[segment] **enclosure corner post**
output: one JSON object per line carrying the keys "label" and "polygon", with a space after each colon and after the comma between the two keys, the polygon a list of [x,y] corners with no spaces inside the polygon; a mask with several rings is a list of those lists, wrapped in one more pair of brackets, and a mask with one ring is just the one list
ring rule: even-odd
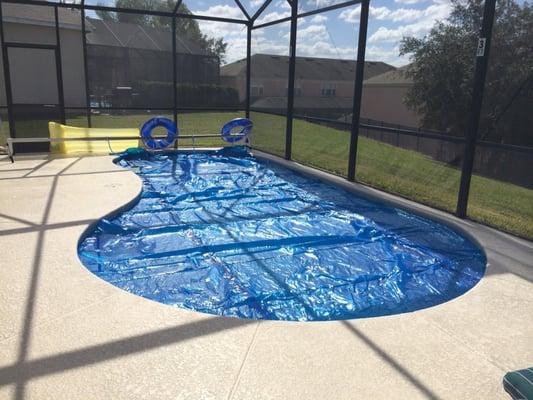
{"label": "enclosure corner post", "polygon": [[[16,136],[14,118],[14,114],[12,98],[11,84],[8,55],[7,48],[5,44],[4,26],[3,21],[2,3],[0,0],[0,35],[3,66],[4,79],[6,96],[7,106],[7,111],[9,126],[9,130],[10,138],[15,138]],[[14,153],[14,149],[12,149],[11,154],[12,156]],[[8,146],[9,148],[9,141]]]}
{"label": "enclosure corner post", "polygon": [[290,38],[289,61],[288,89],[287,98],[287,107],[286,130],[285,157],[287,160],[291,160],[292,148],[293,115],[294,103],[295,70],[296,52],[297,21],[298,5],[298,0],[292,0],[291,5],[291,17]]}
{"label": "enclosure corner post", "polygon": [[86,96],[86,110],[88,126],[89,128],[92,127],[91,114],[91,108],[89,88],[88,64],[87,59],[87,50],[86,27],[85,0],[82,0],[81,7],[81,18],[82,40],[83,56],[84,68],[84,72]]}
{"label": "enclosure corner post", "polygon": [[252,26],[253,22],[249,22],[247,25],[247,42],[246,65],[246,87],[245,108],[246,118],[250,118],[250,107],[251,85],[251,44]]}
{"label": "enclosure corner post", "polygon": [[173,79],[173,120],[176,125],[177,123],[177,111],[178,103],[177,105],[178,100],[177,93],[177,63],[176,56],[177,58],[176,49],[176,18],[174,15],[172,18],[172,57]]}
{"label": "enclosure corner post", "polygon": [[478,41],[476,66],[474,78],[474,85],[466,138],[459,191],[457,203],[456,215],[461,218],[465,218],[467,214],[468,199],[475,155],[477,137],[482,107],[484,90],[489,58],[496,4],[496,0],[486,0],[485,2],[482,25]]}
{"label": "enclosure corner post", "polygon": [[58,86],[58,92],[60,112],[60,118],[62,124],[66,124],[66,120],[65,103],[64,96],[63,73],[62,67],[61,44],[61,38],[59,24],[59,17],[58,6],[54,4],[55,33],[56,39],[55,59],[56,61],[56,70]]}
{"label": "enclosure corner post", "polygon": [[360,22],[359,27],[357,56],[355,77],[351,127],[351,131],[348,168],[348,179],[355,182],[355,176],[357,155],[358,139],[360,127],[360,121],[361,105],[363,85],[366,49],[369,11],[369,0],[363,0],[361,4]]}

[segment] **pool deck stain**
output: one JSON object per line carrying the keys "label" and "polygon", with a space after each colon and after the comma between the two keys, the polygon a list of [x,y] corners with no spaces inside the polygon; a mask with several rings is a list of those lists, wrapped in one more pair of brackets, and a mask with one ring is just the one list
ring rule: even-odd
{"label": "pool deck stain", "polygon": [[[0,399],[90,399],[355,399],[425,398],[436,399],[508,399],[500,384],[505,371],[533,366],[533,244],[474,223],[449,217],[473,235],[485,248],[488,258],[487,275],[469,292],[447,303],[413,313],[384,317],[345,321],[294,323],[278,321],[255,321],[211,316],[163,305],[125,292],[91,274],[77,258],[77,242],[88,224],[135,198],[141,189],[140,179],[134,174],[114,165],[110,156],[57,158],[32,156],[18,158],[13,165],[6,159],[0,160]],[[439,217],[445,214],[404,200],[394,200]],[[367,188],[360,188],[371,193],[380,193]]]}

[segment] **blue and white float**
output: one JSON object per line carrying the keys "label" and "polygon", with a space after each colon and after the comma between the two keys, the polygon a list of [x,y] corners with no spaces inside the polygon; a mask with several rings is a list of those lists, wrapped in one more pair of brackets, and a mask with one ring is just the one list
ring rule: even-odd
{"label": "blue and white float", "polygon": [[[179,133],[177,126],[171,119],[159,116],[150,119],[143,124],[140,131],[142,139],[146,147],[152,150],[163,150],[172,144],[176,139]],[[164,127],[167,131],[167,136],[164,138],[154,138],[152,135],[152,131],[157,127]]]}

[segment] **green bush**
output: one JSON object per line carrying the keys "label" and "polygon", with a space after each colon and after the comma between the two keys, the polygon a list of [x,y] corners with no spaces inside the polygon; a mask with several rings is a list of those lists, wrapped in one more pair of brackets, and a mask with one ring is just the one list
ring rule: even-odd
{"label": "green bush", "polygon": [[[235,88],[210,84],[177,84],[178,107],[212,107],[235,106],[239,105],[239,99],[238,92]],[[141,107],[145,104],[151,104],[153,108],[161,107],[166,108],[173,104],[172,82],[148,81],[139,81],[134,90],[142,95],[134,97],[133,106]]]}

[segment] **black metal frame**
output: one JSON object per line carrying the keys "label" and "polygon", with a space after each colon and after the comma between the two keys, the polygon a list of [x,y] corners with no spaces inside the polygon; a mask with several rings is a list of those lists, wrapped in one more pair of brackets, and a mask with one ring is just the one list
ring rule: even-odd
{"label": "black metal frame", "polygon": [[[90,92],[88,70],[87,53],[86,32],[86,22],[85,9],[86,8],[82,7],[81,12],[81,18],[82,40],[83,59],[84,67],[84,74],[86,105],[86,113],[88,125],[89,128],[92,127],[91,113],[90,104]],[[82,5],[84,5],[85,0],[82,0]]]}
{"label": "black metal frame", "polygon": [[[62,118],[64,122],[65,109],[72,110],[77,109],[86,111],[88,126],[91,127],[91,110],[95,109],[146,110],[146,108],[112,108],[91,107],[89,87],[90,78],[87,65],[86,10],[152,15],[172,18],[173,79],[174,89],[173,107],[164,110],[172,111],[175,122],[179,111],[243,111],[242,107],[216,108],[193,108],[179,107],[177,96],[176,33],[176,18],[183,18],[241,24],[247,27],[247,37],[246,58],[247,62],[246,77],[246,96],[244,110],[248,118],[251,110],[250,100],[251,92],[251,42],[252,30],[263,28],[286,22],[291,22],[286,134],[285,158],[290,159],[292,151],[292,131],[294,115],[295,64],[297,43],[296,36],[298,19],[329,11],[360,4],[362,8],[359,25],[357,63],[354,81],[354,91],[348,167],[348,180],[356,181],[357,149],[359,130],[361,124],[360,115],[365,54],[366,50],[369,4],[371,0],[349,0],[315,10],[298,13],[298,0],[287,0],[291,8],[291,15],[274,21],[255,24],[273,0],[266,0],[254,14],[249,13],[239,0],[233,0],[243,14],[244,19],[240,19],[178,13],[182,0],[177,1],[172,11],[161,11],[134,9],[85,4],[85,0],[81,0],[81,4],[53,3],[42,0],[0,0],[0,30],[9,124],[11,138],[16,136],[12,106],[11,85],[9,71],[7,48],[10,44],[4,41],[3,17],[1,7],[2,3],[13,3],[54,7],[56,38],[56,46],[60,47],[58,8],[62,7],[80,10],[83,48],[86,100],[86,107],[65,107],[63,93],[61,89]],[[485,50],[483,55],[477,57],[472,104],[469,118],[468,135],[465,141],[464,159],[462,167],[461,182],[458,197],[456,214],[463,219],[467,213],[468,197],[475,153],[481,108],[490,47],[496,0],[485,0],[484,15],[480,38],[485,40]],[[61,53],[55,52],[61,69]],[[62,87],[62,73],[58,82]]]}
{"label": "black metal frame", "polygon": [[461,178],[456,211],[457,216],[461,218],[465,218],[467,214],[468,200],[470,186],[473,169],[476,145],[478,133],[486,76],[487,72],[492,35],[492,30],[495,16],[496,0],[485,0],[484,11],[482,25],[479,37],[479,43],[482,48],[482,53],[478,54],[476,64],[474,79],[474,88],[472,96],[472,103],[470,111],[466,142],[465,147]]}
{"label": "black metal frame", "polygon": [[[0,1],[0,24],[1,42],[3,61],[4,76],[7,104],[8,116],[10,131],[10,137],[16,138],[16,124],[13,110],[15,106],[26,105],[18,103],[14,104],[13,99],[9,61],[9,48],[40,49],[54,51],[55,69],[58,95],[57,102],[53,105],[59,107],[59,118],[61,123],[65,123],[65,109],[62,68],[61,51],[60,47],[61,43],[59,27],[58,5],[54,4],[48,5],[53,7],[54,17],[55,39],[55,44],[32,43],[16,42],[10,42],[5,40],[3,22],[2,1]],[[30,104],[34,106],[39,104]]]}
{"label": "black metal frame", "polygon": [[297,33],[298,11],[298,0],[291,0],[290,4],[291,6],[291,26],[290,31],[289,54],[288,88],[287,99],[286,135],[285,154],[285,158],[290,161],[292,152],[292,139],[293,121],[294,101],[294,97],[296,58],[296,45]]}
{"label": "black metal frame", "polygon": [[355,78],[353,101],[351,130],[350,145],[348,167],[348,179],[355,182],[357,148],[360,123],[360,118],[362,94],[365,61],[369,11],[369,0],[363,0],[361,7],[358,40],[358,51]]}
{"label": "black metal frame", "polygon": [[7,108],[9,125],[10,133],[10,137],[14,138],[16,136],[13,111],[13,107],[11,86],[10,71],[8,57],[8,49],[5,43],[4,27],[3,26],[3,15],[2,4],[0,1],[0,35],[2,55],[5,87],[6,92]]}

